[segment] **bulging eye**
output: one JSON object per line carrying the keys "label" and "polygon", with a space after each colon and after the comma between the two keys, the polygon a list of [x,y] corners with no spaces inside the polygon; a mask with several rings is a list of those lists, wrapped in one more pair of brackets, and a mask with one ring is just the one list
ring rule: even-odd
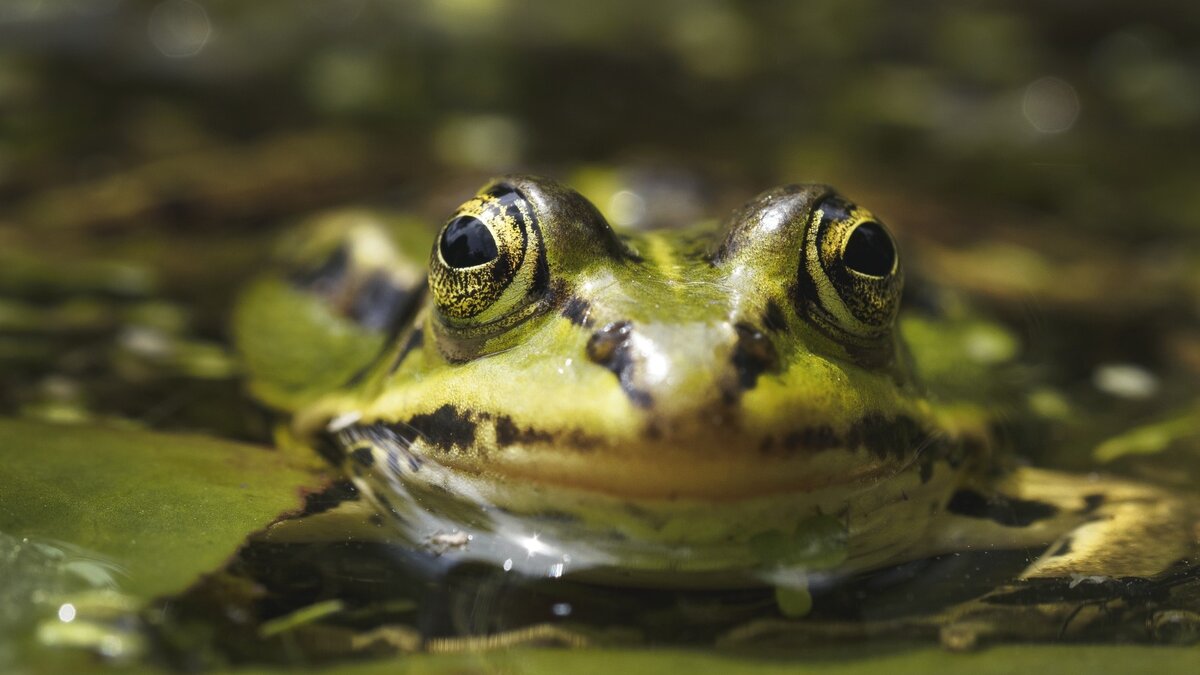
{"label": "bulging eye", "polygon": [[836,195],[829,195],[816,204],[806,231],[803,263],[801,267],[799,304],[813,322],[837,339],[845,343],[866,346],[881,344],[890,333],[898,308],[902,285],[902,272],[897,248],[886,228],[867,211]]}
{"label": "bulging eye", "polygon": [[842,260],[846,267],[855,272],[872,277],[884,277],[893,271],[897,261],[896,250],[890,236],[878,222],[868,221],[859,224],[852,229],[847,237],[842,256]]}
{"label": "bulging eye", "polygon": [[490,187],[461,206],[442,228],[431,252],[429,282],[432,297],[438,313],[447,325],[463,329],[475,329],[506,319],[528,304],[543,291],[537,283],[539,269],[544,267],[544,250],[533,205],[517,190],[501,183]]}
{"label": "bulging eye", "polygon": [[495,237],[483,222],[473,216],[460,216],[451,220],[445,227],[440,238],[440,250],[442,258],[449,266],[460,269],[474,267],[490,262],[499,256]]}

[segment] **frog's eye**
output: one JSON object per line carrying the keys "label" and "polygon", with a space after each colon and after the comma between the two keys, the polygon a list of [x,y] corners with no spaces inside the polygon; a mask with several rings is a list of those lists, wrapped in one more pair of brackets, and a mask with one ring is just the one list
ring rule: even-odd
{"label": "frog's eye", "polygon": [[498,184],[489,188],[461,206],[441,229],[431,253],[429,281],[433,299],[438,312],[448,324],[458,326],[479,326],[507,316],[526,305],[539,294],[538,270],[544,267],[541,236],[533,206],[519,191],[505,184]]}
{"label": "frog's eye", "polygon": [[898,260],[895,247],[890,236],[880,223],[868,221],[856,225],[847,237],[842,255],[843,264],[853,272],[873,277],[884,277],[892,273]]}
{"label": "frog's eye", "polygon": [[460,216],[451,220],[444,228],[439,239],[439,248],[442,260],[449,266],[460,270],[485,264],[499,257],[495,237],[483,222],[473,216]]}
{"label": "frog's eye", "polygon": [[822,199],[813,210],[805,244],[805,257],[801,272],[802,304],[808,315],[821,326],[846,341],[869,344],[888,334],[897,311],[902,284],[902,273],[895,243],[885,227],[868,212],[833,194]]}

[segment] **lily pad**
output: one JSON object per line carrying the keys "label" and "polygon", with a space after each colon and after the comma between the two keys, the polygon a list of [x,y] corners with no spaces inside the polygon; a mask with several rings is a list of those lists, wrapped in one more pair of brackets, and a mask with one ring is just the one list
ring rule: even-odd
{"label": "lily pad", "polygon": [[[401,660],[384,660],[338,667],[337,672],[346,674],[498,672],[536,674],[544,673],[683,672],[701,674],[836,673],[847,675],[898,675],[949,672],[989,673],[1056,672],[1069,663],[1081,673],[1195,673],[1197,649],[1135,646],[1005,646],[968,654],[952,653],[938,648],[877,645],[853,650],[834,647],[812,650],[800,658],[789,658],[776,654],[721,654],[676,650],[570,650],[526,649],[478,654],[408,656]],[[238,671],[242,673],[272,673],[281,671],[267,669]]]}
{"label": "lily pad", "polygon": [[183,590],[203,573],[219,568],[249,535],[286,513],[302,508],[304,494],[319,489],[327,479],[318,460],[286,452],[190,435],[176,435],[96,427],[64,426],[17,420],[0,420],[0,532],[16,538],[59,542],[103,556],[121,566],[120,591],[145,600]]}

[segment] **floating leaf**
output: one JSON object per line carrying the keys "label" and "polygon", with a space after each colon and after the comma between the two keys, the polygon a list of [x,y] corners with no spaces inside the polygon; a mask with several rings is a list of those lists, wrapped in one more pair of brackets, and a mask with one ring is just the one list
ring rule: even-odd
{"label": "floating leaf", "polygon": [[0,532],[16,537],[62,542],[113,560],[124,572],[118,580],[123,592],[145,599],[181,591],[201,574],[216,569],[233,554],[247,535],[266,526],[281,514],[301,508],[303,493],[317,489],[326,481],[316,460],[264,448],[188,435],[173,435],[95,427],[61,426],[19,420],[0,420]]}
{"label": "floating leaf", "polygon": [[[1195,673],[1197,650],[1190,648],[1088,645],[1084,646],[1005,646],[964,654],[936,648],[878,644],[847,649],[845,645],[803,650],[801,658],[782,660],[777,652],[755,655],[753,651],[719,654],[677,650],[594,650],[521,649],[479,654],[421,655],[340,666],[336,672],[347,675],[366,675],[401,672],[412,673],[510,672],[530,675],[568,673],[613,673],[686,672],[690,674],[750,675],[819,673],[823,675],[897,675],[954,672],[989,674],[1024,672],[1059,672],[1066,663],[1078,671],[1102,675],[1110,673]],[[262,669],[238,673],[268,673],[284,671]]]}

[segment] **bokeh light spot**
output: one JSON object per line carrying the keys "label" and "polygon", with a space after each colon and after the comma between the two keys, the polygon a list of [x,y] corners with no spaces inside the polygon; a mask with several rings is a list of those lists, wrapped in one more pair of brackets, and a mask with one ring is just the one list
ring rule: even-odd
{"label": "bokeh light spot", "polygon": [[76,609],[73,604],[67,603],[59,607],[57,614],[59,620],[64,623],[70,623],[76,618]]}
{"label": "bokeh light spot", "polygon": [[642,196],[630,190],[620,190],[613,194],[609,201],[608,208],[609,218],[614,225],[625,227],[635,227],[642,223],[646,214],[646,204]]}
{"label": "bokeh light spot", "polygon": [[1075,89],[1067,82],[1058,78],[1047,76],[1034,81],[1026,88],[1023,100],[1022,111],[1029,124],[1038,131],[1044,133],[1060,133],[1069,130],[1074,124],[1080,112],[1080,104]]}
{"label": "bokeh light spot", "polygon": [[451,117],[437,130],[434,140],[435,153],[441,161],[453,166],[487,170],[497,170],[509,168],[518,163],[523,155],[524,132],[512,118],[498,115],[483,114]]}
{"label": "bokeh light spot", "polygon": [[165,0],[154,7],[150,14],[148,22],[148,35],[155,47],[165,56],[172,58],[183,58],[195,56],[201,52],[211,37],[212,27],[208,14],[204,7],[193,0]]}

